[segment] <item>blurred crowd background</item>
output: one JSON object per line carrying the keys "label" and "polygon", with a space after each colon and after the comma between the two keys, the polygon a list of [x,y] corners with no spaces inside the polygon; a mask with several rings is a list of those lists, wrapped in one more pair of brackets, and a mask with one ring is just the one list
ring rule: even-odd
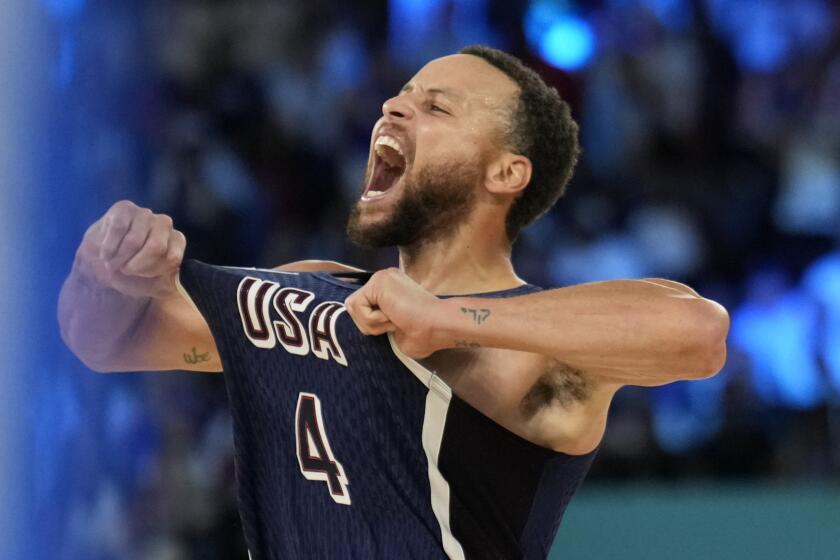
{"label": "blurred crowd background", "polygon": [[547,287],[597,280],[659,276],[681,280],[728,307],[732,318],[728,364],[716,378],[653,389],[626,388],[618,393],[597,461],[585,485],[694,482],[835,485],[840,481],[840,10],[831,0],[375,0],[350,3],[337,1],[39,0],[33,9],[47,21],[42,47],[46,134],[34,143],[47,164],[37,173],[50,188],[41,198],[50,222],[39,233],[39,248],[50,256],[35,283],[43,290],[46,327],[33,368],[24,448],[34,457],[26,479],[34,491],[28,502],[40,527],[37,558],[64,559],[244,559],[236,508],[230,423],[221,376],[165,373],[93,375],[61,343],[51,314],[81,235],[112,203],[124,197],[171,216],[188,238],[188,256],[216,264],[268,267],[302,258],[334,259],[373,269],[395,263],[394,251],[364,252],[348,244],[343,231],[348,208],[360,193],[372,126],[383,105],[424,62],[476,42],[496,46],[522,57],[562,93],[579,122],[584,153],[567,195],[520,239],[513,252],[521,277]]}

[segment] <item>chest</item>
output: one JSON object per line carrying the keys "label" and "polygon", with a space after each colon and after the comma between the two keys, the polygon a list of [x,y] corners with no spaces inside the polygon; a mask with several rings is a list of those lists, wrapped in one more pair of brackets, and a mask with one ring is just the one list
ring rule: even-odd
{"label": "chest", "polygon": [[[240,347],[254,366],[251,371],[261,371],[261,388],[283,386],[292,393],[307,392],[344,401],[350,394],[358,405],[348,417],[371,418],[382,406],[391,411],[403,407],[408,394],[420,389],[392,352],[386,336],[368,337],[361,334],[347,314],[343,302],[347,291],[309,285],[313,279],[294,276],[269,280],[250,276],[238,281],[235,314],[227,324],[234,328],[232,344]],[[566,440],[575,440],[592,412],[590,388],[582,374],[546,356],[504,349],[484,348],[442,350],[422,362],[423,367],[433,372],[469,405],[512,432],[536,444],[560,450]],[[266,412],[276,407],[276,392],[262,390],[244,396],[251,408],[263,402]]]}

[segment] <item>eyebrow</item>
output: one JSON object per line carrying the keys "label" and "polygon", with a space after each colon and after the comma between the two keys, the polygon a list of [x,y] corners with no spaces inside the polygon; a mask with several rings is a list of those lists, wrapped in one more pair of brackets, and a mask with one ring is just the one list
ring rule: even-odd
{"label": "eyebrow", "polygon": [[[454,100],[461,100],[462,96],[456,93],[451,90],[446,88],[434,87],[426,89],[421,87],[424,92],[430,94],[439,94],[450,98]],[[409,92],[414,90],[414,84],[410,82],[401,87],[400,93],[404,93]]]}

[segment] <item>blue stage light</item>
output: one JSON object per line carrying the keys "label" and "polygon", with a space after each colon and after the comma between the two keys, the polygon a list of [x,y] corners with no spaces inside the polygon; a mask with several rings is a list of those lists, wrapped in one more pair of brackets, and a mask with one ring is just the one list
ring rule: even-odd
{"label": "blue stage light", "polygon": [[545,61],[556,67],[567,70],[577,70],[583,68],[590,61],[595,49],[595,36],[589,24],[582,19],[574,16],[567,16],[555,21],[547,31],[539,46],[539,53]]}
{"label": "blue stage light", "polygon": [[[724,0],[708,0],[712,24],[717,33],[728,42],[739,65],[748,71],[773,72],[788,63],[795,54],[796,45],[795,36],[796,17],[783,3],[760,0],[743,0],[739,2],[728,2]],[[819,28],[808,31],[815,36],[819,36]]]}
{"label": "blue stage light", "polygon": [[573,71],[583,68],[589,63],[596,50],[596,36],[590,24],[584,19],[563,9],[553,2],[541,1],[532,4],[526,13],[524,21],[525,35],[532,49],[536,51],[545,62],[557,68]]}
{"label": "blue stage light", "polygon": [[773,27],[760,20],[735,38],[735,52],[736,60],[743,66],[749,70],[771,72],[777,69],[788,61],[792,53],[791,41],[786,29]]}
{"label": "blue stage light", "polygon": [[563,15],[563,13],[555,2],[541,0],[540,1],[532,2],[525,13],[523,21],[524,31],[528,42],[533,46],[538,45],[541,38],[551,26],[554,21]]}

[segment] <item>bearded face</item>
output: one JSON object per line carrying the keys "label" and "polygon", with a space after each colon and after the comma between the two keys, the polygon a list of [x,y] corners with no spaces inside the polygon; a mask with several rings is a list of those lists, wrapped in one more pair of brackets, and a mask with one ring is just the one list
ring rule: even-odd
{"label": "bearded face", "polygon": [[400,91],[383,105],[383,115],[373,128],[367,171],[361,196],[353,208],[347,226],[349,237],[357,244],[369,247],[397,246],[404,248],[416,247],[454,234],[477,208],[490,162],[500,153],[510,100],[516,98],[517,86],[499,70],[477,57],[469,55],[455,55],[430,61]]}
{"label": "bearded face", "polygon": [[[363,247],[376,248],[395,246],[417,246],[440,238],[455,231],[468,216],[475,199],[475,188],[481,176],[479,165],[475,161],[461,162],[449,161],[426,166],[414,172],[406,172],[393,180],[401,183],[390,208],[384,211],[370,212],[364,199],[357,202],[351,211],[347,226],[347,234],[353,242]],[[365,178],[366,192],[376,186],[383,187],[371,175],[376,174],[376,162]],[[386,192],[396,185],[387,186]]]}

